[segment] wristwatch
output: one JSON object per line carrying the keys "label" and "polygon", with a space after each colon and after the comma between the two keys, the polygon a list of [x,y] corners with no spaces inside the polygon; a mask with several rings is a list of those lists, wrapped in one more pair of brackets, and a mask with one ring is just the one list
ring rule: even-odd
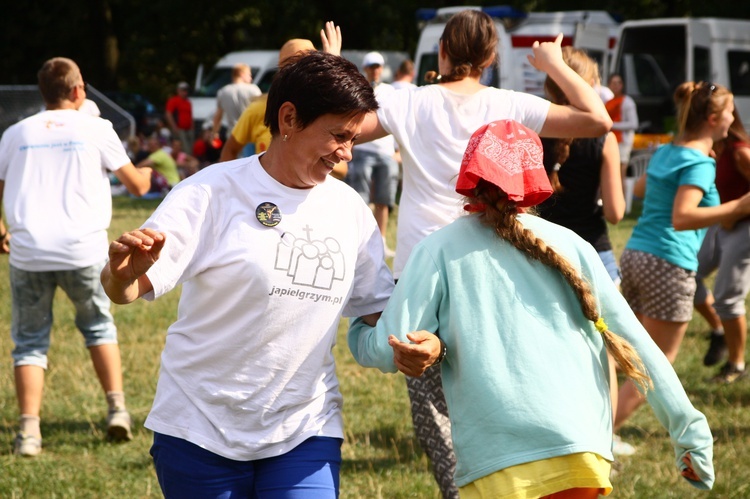
{"label": "wristwatch", "polygon": [[447,352],[447,346],[443,340],[438,337],[440,344],[441,348],[440,353],[438,357],[435,361],[430,367],[438,365],[443,361],[446,356]]}

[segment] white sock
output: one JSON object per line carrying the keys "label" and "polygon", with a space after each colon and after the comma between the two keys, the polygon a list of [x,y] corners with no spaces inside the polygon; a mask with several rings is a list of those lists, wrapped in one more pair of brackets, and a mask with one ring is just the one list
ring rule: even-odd
{"label": "white sock", "polygon": [[120,391],[111,391],[106,393],[106,395],[109,411],[120,410],[125,409],[125,399],[124,392]]}
{"label": "white sock", "polygon": [[40,417],[25,414],[21,414],[20,419],[20,432],[26,435],[29,435],[37,438],[41,438],[40,425]]}

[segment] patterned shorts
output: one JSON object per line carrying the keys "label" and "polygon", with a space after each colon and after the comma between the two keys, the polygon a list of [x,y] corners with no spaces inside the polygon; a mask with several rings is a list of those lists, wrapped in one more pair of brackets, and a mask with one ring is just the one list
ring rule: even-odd
{"label": "patterned shorts", "polygon": [[693,308],[693,298],[696,290],[695,273],[674,265],[661,258],[651,254],[635,250],[625,249],[622,254],[620,261],[622,276],[621,291],[634,313],[654,319],[673,322],[688,322],[692,318]]}

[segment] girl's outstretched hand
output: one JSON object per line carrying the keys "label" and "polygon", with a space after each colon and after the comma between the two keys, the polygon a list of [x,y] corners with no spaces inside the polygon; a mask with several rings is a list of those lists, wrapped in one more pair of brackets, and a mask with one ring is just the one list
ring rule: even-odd
{"label": "girl's outstretched hand", "polygon": [[689,480],[696,481],[700,482],[701,480],[692,467],[691,454],[687,453],[682,460],[687,467],[680,472],[682,476]]}
{"label": "girl's outstretched hand", "polygon": [[409,376],[419,377],[427,368],[434,364],[439,357],[441,352],[441,344],[439,338],[435,335],[427,331],[417,331],[406,334],[410,342],[403,342],[394,336],[390,334],[388,341],[394,352],[394,362],[397,368],[403,373]]}

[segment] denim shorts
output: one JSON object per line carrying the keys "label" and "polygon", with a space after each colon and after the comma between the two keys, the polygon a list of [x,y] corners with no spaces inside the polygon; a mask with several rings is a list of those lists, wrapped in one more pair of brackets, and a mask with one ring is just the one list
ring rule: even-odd
{"label": "denim shorts", "polygon": [[65,292],[75,307],[75,324],[84,336],[86,347],[117,343],[117,332],[110,310],[111,302],[105,293],[100,281],[100,274],[105,262],[90,267],[73,270],[36,272],[26,271],[10,266],[10,279],[12,302],[11,336],[15,345],[12,355],[15,366],[26,365],[34,365],[47,369],[47,353],[50,343],[50,336],[53,319],[53,299],[58,286]]}
{"label": "denim shorts", "polygon": [[612,250],[604,251],[597,252],[608,273],[612,279],[615,284],[619,286],[621,282],[621,273],[619,268],[617,264],[616,258]]}
{"label": "denim shorts", "polygon": [[153,458],[157,476],[165,498],[208,497],[234,497],[276,499],[336,499],[339,495],[339,480],[342,439],[326,437],[311,437],[287,453],[268,458],[251,461],[236,461],[215,454],[186,440],[154,432],[154,442],[150,452]]}
{"label": "denim shorts", "polygon": [[347,175],[345,181],[362,196],[365,202],[391,206],[395,204],[399,178],[399,167],[397,162],[390,156],[367,151],[358,151],[354,148],[352,160],[349,162]]}

